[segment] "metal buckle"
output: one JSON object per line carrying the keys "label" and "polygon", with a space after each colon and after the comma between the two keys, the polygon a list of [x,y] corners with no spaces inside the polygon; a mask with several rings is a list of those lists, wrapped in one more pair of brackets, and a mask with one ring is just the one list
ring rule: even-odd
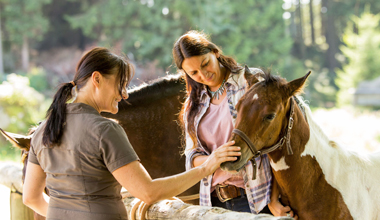
{"label": "metal buckle", "polygon": [[219,190],[221,188],[223,188],[229,185],[218,185],[220,184],[216,185],[216,188],[215,188],[218,199],[223,203],[227,201],[232,199],[233,198],[228,198],[226,199],[222,198],[222,197]]}

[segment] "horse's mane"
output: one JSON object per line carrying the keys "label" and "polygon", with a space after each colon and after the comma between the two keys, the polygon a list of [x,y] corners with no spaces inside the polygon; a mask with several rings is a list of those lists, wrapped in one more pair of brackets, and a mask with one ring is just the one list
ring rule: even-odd
{"label": "horse's mane", "polygon": [[301,106],[303,106],[305,110],[305,113],[309,126],[310,129],[313,129],[313,132],[318,135],[318,139],[320,140],[320,145],[318,146],[325,146],[332,149],[337,151],[341,154],[347,156],[351,158],[353,157],[358,159],[358,162],[363,160],[366,161],[367,159],[365,154],[360,154],[357,152],[349,150],[345,148],[338,142],[329,138],[328,136],[321,127],[314,119],[310,108],[305,102],[301,96],[297,96]]}
{"label": "horse's mane", "polygon": [[[377,219],[380,210],[378,208],[380,204],[380,191],[378,188],[378,181],[380,177],[378,170],[380,163],[380,152],[368,154],[356,152],[345,148],[337,142],[332,140],[327,136],[319,125],[315,121],[312,116],[310,108],[301,100],[301,105],[303,105],[309,126],[310,130],[310,138],[308,143],[306,144],[304,152],[301,153],[301,157],[308,155],[316,159],[320,166],[327,182],[341,193],[344,200],[354,219]],[[371,205],[365,202],[371,201]],[[358,205],[359,203],[364,202],[363,205]],[[373,214],[374,208],[377,209]]]}
{"label": "horse's mane", "polygon": [[[145,83],[137,87],[128,90],[129,97],[126,102],[133,103],[139,102],[140,104],[153,102],[162,98],[169,97],[174,95],[178,95],[181,91],[185,89],[185,85],[180,73],[173,75],[168,75],[149,82],[148,84]],[[119,102],[121,104],[124,102]]]}
{"label": "horse's mane", "polygon": [[265,69],[267,70],[261,69],[264,73],[265,74],[260,74],[260,78],[261,76],[263,80],[260,80],[263,85],[266,86],[270,84],[276,84],[277,88],[278,87],[282,84],[286,83],[286,80],[280,77],[281,76],[273,75],[271,73],[271,69]]}

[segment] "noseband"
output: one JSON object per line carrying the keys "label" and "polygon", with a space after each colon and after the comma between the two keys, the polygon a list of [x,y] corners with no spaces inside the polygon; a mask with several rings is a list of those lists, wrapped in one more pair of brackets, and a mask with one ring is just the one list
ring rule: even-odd
{"label": "noseband", "polygon": [[[250,139],[245,133],[238,129],[235,129],[231,132],[237,135],[246,143],[253,155],[254,156],[250,159],[253,167],[253,174],[252,179],[256,179],[256,162],[255,158],[256,158],[264,154],[267,154],[274,151],[280,147],[286,142],[288,155],[292,155],[293,153],[290,143],[290,132],[293,126],[294,118],[293,120],[294,110],[294,102],[293,97],[291,97],[290,102],[291,107],[288,125],[285,134],[276,144],[271,147],[264,149],[260,150],[260,151],[256,149],[254,145]],[[260,167],[262,163],[263,162],[260,162]]]}

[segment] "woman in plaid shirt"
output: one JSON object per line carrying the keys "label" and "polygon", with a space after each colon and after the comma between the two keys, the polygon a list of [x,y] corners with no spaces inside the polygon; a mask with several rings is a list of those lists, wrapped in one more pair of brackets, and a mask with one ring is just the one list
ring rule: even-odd
{"label": "woman in plaid shirt", "polygon": [[[225,152],[219,147],[228,142],[234,126],[237,112],[235,106],[244,93],[247,85],[244,76],[244,70],[233,58],[223,55],[221,50],[207,38],[205,34],[195,31],[189,31],[177,40],[173,48],[173,57],[178,70],[184,74],[187,87],[187,99],[182,109],[180,118],[185,131],[186,139],[186,146],[185,150],[187,170],[200,165],[210,156],[223,157]],[[230,210],[257,213],[272,213],[277,216],[294,215],[289,206],[285,207],[278,200],[279,194],[276,186],[272,189],[272,175],[269,160],[266,154],[256,160],[258,169],[256,179],[252,179],[253,170],[250,161],[239,172],[231,173],[217,169],[214,174],[202,179],[200,185],[200,205],[222,207]],[[258,69],[250,69],[254,72],[262,71]]]}

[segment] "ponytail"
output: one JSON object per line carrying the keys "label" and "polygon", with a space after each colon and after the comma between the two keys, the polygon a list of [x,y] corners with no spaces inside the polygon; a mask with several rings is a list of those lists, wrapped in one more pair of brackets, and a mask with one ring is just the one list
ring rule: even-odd
{"label": "ponytail", "polygon": [[74,81],[62,84],[61,85],[55,95],[53,101],[46,114],[46,126],[43,133],[42,142],[45,146],[59,145],[63,132],[66,120],[66,104],[72,97],[72,90],[75,85],[78,92],[87,82],[92,75],[94,71],[98,71],[101,75],[105,76],[116,75],[120,83],[119,90],[121,96],[123,97],[122,93],[124,85],[128,85],[134,74],[134,69],[127,57],[115,55],[106,48],[99,47],[95,47],[83,55],[77,66]]}
{"label": "ponytail", "polygon": [[72,98],[72,92],[71,94],[72,88],[76,85],[72,80],[70,83],[66,83],[62,84],[54,96],[53,101],[47,112],[46,117],[47,118],[46,122],[46,126],[43,134],[42,143],[46,146],[51,146],[55,144],[59,144],[61,138],[63,133],[63,128],[65,124],[66,120],[66,102]]}

